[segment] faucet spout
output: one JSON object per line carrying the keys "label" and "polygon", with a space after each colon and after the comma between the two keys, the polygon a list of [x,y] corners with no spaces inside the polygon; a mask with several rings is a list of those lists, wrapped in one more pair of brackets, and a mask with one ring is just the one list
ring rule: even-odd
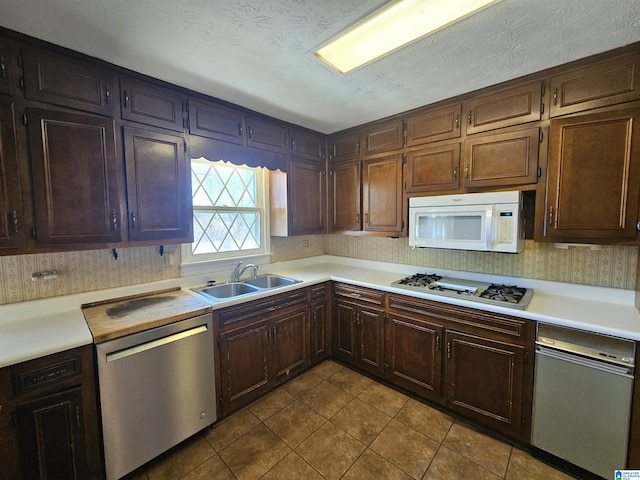
{"label": "faucet spout", "polygon": [[253,277],[257,277],[258,266],[254,264],[249,264],[245,265],[242,269],[240,268],[243,262],[239,262],[236,266],[233,273],[233,281],[238,282],[245,271],[251,268],[252,269]]}

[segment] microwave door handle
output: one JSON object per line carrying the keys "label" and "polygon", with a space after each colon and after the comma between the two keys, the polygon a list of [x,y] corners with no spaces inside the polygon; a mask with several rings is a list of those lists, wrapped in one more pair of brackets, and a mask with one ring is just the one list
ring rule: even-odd
{"label": "microwave door handle", "polygon": [[495,217],[495,208],[492,206],[488,206],[486,211],[485,232],[485,244],[484,246],[486,251],[492,251],[493,247],[493,236]]}

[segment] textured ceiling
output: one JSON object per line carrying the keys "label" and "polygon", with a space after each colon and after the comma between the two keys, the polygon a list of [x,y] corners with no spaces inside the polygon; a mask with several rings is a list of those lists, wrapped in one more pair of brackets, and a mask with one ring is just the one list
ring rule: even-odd
{"label": "textured ceiling", "polygon": [[0,25],[107,61],[325,133],[330,133],[553,66],[640,40],[640,0],[506,0],[374,63],[346,75],[337,74],[314,57],[312,51],[334,35],[387,3],[380,0],[0,0]]}

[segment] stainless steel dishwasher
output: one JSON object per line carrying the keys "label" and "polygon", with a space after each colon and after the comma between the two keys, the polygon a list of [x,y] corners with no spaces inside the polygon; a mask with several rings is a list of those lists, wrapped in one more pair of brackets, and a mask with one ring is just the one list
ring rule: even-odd
{"label": "stainless steel dishwasher", "polygon": [[531,445],[605,478],[612,478],[615,469],[624,469],[626,465],[635,353],[635,342],[628,340],[546,324],[539,324],[536,343],[536,367],[534,391],[532,433]]}
{"label": "stainless steel dishwasher", "polygon": [[96,345],[97,354],[105,461],[107,480],[118,479],[214,422],[216,418],[212,318],[210,313],[101,343]]}

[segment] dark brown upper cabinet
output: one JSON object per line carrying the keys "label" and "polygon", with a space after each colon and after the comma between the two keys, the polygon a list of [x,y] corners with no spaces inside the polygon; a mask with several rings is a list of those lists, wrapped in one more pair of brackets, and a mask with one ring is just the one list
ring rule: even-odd
{"label": "dark brown upper cabinet", "polygon": [[637,53],[634,53],[590,64],[563,74],[553,76],[551,80],[551,97],[550,116],[554,117],[562,115],[634,100],[640,99],[640,58]]}
{"label": "dark brown upper cabinet", "polygon": [[461,137],[461,104],[456,104],[448,106],[429,110],[410,116],[407,120],[407,132],[406,143],[408,147],[445,140],[457,138]]}
{"label": "dark brown upper cabinet", "polygon": [[121,111],[122,119],[176,131],[183,131],[186,102],[185,97],[174,89],[164,88],[150,83],[123,77],[120,79],[121,97]]}
{"label": "dark brown upper cabinet", "polygon": [[183,136],[147,129],[123,126],[127,183],[129,239],[134,241],[139,240],[182,240],[186,242],[193,242],[192,221],[192,207],[190,181],[190,163],[186,156]]}
{"label": "dark brown upper cabinet", "polygon": [[296,129],[289,129],[290,145],[290,154],[295,157],[320,162],[324,162],[325,158],[325,153],[326,137],[323,135]]}
{"label": "dark brown upper cabinet", "polygon": [[26,239],[25,232],[23,202],[21,194],[20,179],[16,143],[16,137],[13,110],[13,103],[9,97],[0,97],[0,220],[0,247],[14,247],[24,245]]}
{"label": "dark brown upper cabinet", "polygon": [[289,225],[289,231],[291,235],[313,234],[324,233],[326,223],[326,170],[324,164],[307,160],[290,157],[288,179],[288,203],[290,212]]}
{"label": "dark brown upper cabinet", "polygon": [[364,143],[363,155],[366,156],[398,150],[404,146],[404,120],[396,120],[391,122],[379,123],[368,126],[363,129],[362,136]]}
{"label": "dark brown upper cabinet", "polygon": [[37,242],[40,245],[114,243],[122,241],[122,229],[114,121],[107,118],[83,114],[29,108],[26,112],[29,146],[31,160]]}
{"label": "dark brown upper cabinet", "polygon": [[538,81],[511,88],[504,88],[491,93],[475,97],[466,102],[467,120],[466,134],[473,134],[491,130],[540,120],[542,108],[541,98],[543,85],[541,81]]}
{"label": "dark brown upper cabinet", "polygon": [[288,153],[288,129],[284,124],[254,116],[248,115],[246,119],[247,129],[247,146],[253,148],[284,154]]}
{"label": "dark brown upper cabinet", "polygon": [[0,94],[12,95],[12,51],[10,43],[4,39],[0,39]]}
{"label": "dark brown upper cabinet", "polygon": [[362,229],[361,208],[362,203],[361,196],[361,161],[353,161],[351,162],[339,162],[330,166],[329,186],[330,190],[329,205],[329,226],[331,233],[336,233],[350,231],[358,231]]}
{"label": "dark brown upper cabinet", "polygon": [[405,156],[407,160],[404,167],[405,193],[416,193],[436,191],[457,190],[460,184],[460,159],[461,145],[459,141],[454,143],[438,144],[407,152]]}
{"label": "dark brown upper cabinet", "polygon": [[25,98],[51,104],[103,115],[113,117],[117,107],[118,90],[117,77],[115,71],[106,70],[92,65],[30,47],[26,47],[22,49],[23,81]]}
{"label": "dark brown upper cabinet", "polygon": [[363,161],[362,172],[362,188],[364,221],[363,230],[370,232],[385,232],[391,235],[403,233],[404,228],[402,198],[402,155],[396,154]]}
{"label": "dark brown upper cabinet", "polygon": [[240,145],[244,144],[245,124],[244,114],[241,111],[223,106],[215,103],[191,99],[189,101],[189,134]]}
{"label": "dark brown upper cabinet", "polygon": [[466,139],[464,149],[462,179],[464,187],[486,187],[531,184],[537,183],[539,148],[541,139],[540,128],[536,127],[507,133],[481,135]]}
{"label": "dark brown upper cabinet", "polygon": [[565,242],[578,241],[597,241],[603,239],[611,241],[633,241],[637,240],[638,205],[640,193],[640,108],[567,117],[551,120],[547,196],[541,216],[544,216],[544,240]]}
{"label": "dark brown upper cabinet", "polygon": [[327,143],[329,158],[332,162],[350,160],[360,158],[361,148],[362,131],[350,131],[329,136]]}

